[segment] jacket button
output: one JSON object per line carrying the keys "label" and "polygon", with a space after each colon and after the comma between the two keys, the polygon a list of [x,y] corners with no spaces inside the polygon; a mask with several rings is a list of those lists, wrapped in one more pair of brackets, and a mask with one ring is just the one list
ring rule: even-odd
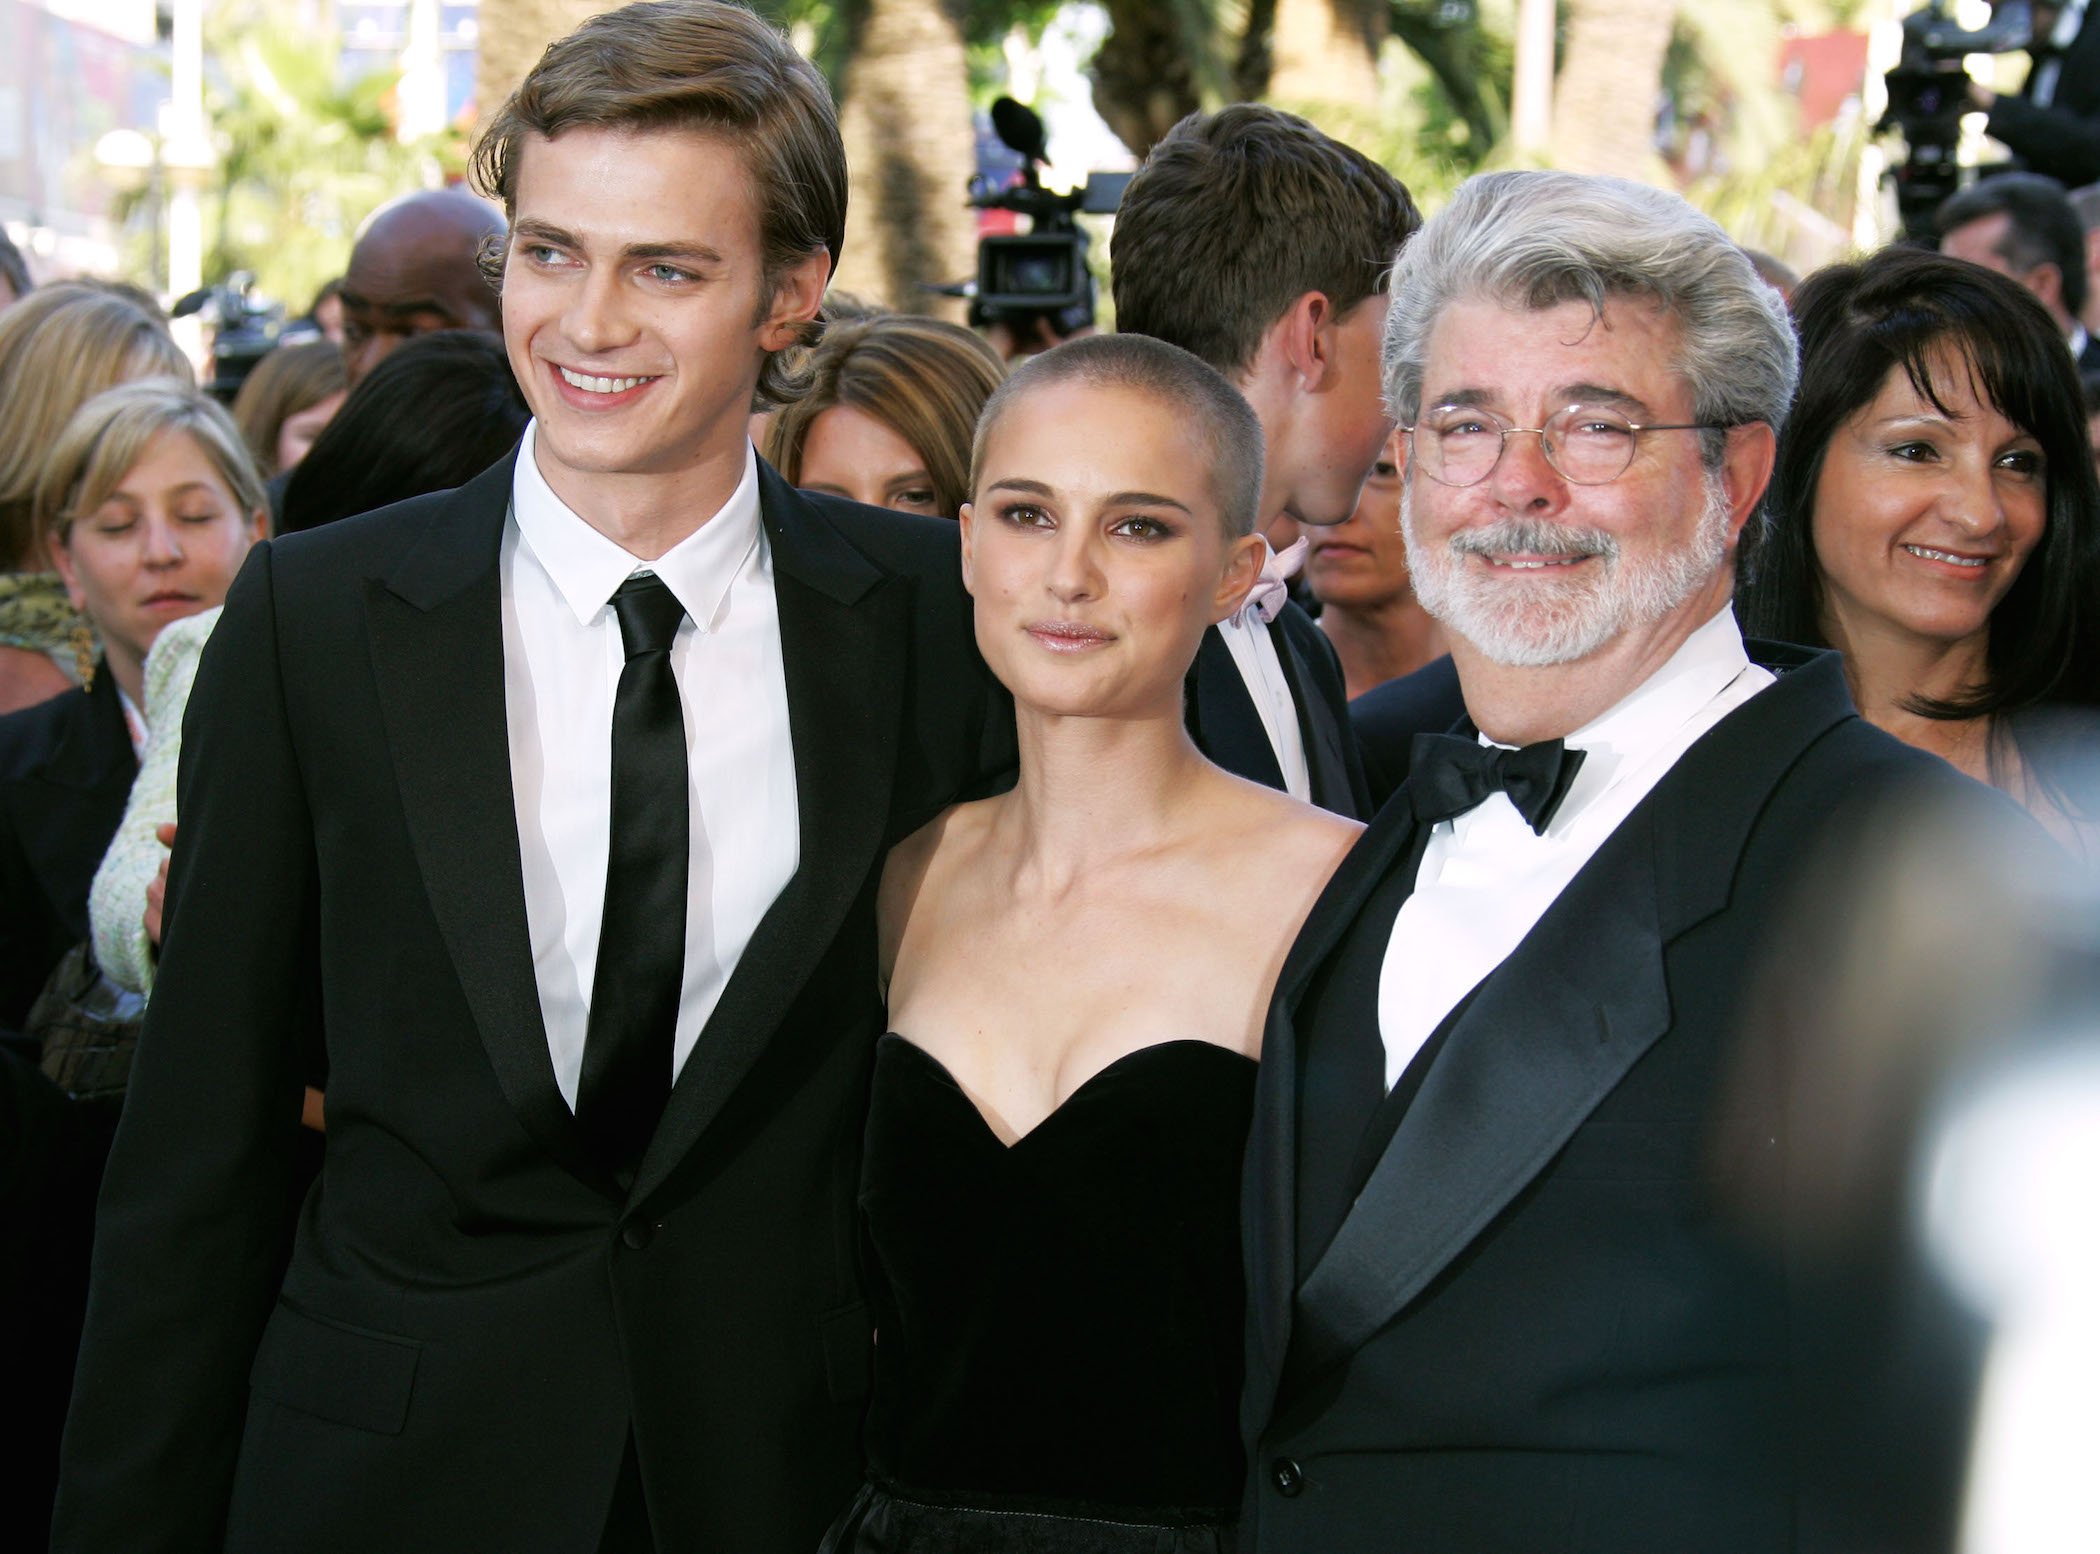
{"label": "jacket button", "polygon": [[1271,1479],[1278,1493],[1285,1497],[1295,1497],[1303,1491],[1304,1477],[1301,1467],[1294,1459],[1280,1458],[1274,1461],[1271,1468]]}
{"label": "jacket button", "polygon": [[631,1250],[638,1251],[646,1249],[653,1239],[654,1227],[645,1221],[637,1220],[628,1222],[621,1230],[620,1237],[622,1244]]}

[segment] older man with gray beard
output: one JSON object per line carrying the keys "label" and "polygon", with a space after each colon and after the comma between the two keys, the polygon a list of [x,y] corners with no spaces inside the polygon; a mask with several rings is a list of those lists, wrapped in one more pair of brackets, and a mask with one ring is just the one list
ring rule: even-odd
{"label": "older man with gray beard", "polygon": [[1249,1178],[1250,1371],[1244,1421],[1251,1473],[1242,1546],[1264,1554],[1741,1551],[1932,1547],[1947,1531],[1959,1438],[1910,1425],[1873,1443],[1918,1474],[1925,1491],[1824,1497],[1824,1484],[1884,1486],[1831,1394],[1878,1340],[1849,1293],[1732,1225],[1713,1189],[1755,1187],[1784,1206],[1796,1128],[1781,1054],[1747,1048],[1736,1015],[1759,950],[1823,838],[1870,802],[1928,790],[1988,808],[1993,798],[1857,717],[1835,654],[1746,646],[1729,609],[1736,545],[1763,492],[1796,375],[1795,341],[1782,303],[1717,227],[1673,195],[1616,180],[1523,171],[1474,178],[1399,256],[1384,351],[1387,395],[1410,438],[1403,527],[1417,594],[1445,629],[1468,722],[1419,740],[1410,774],[1316,906],[1280,980],[1267,1031]]}

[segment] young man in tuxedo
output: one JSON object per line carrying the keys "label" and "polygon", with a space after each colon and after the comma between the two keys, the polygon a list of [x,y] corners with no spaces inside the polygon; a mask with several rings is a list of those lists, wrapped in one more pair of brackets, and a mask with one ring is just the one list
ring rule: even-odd
{"label": "young man in tuxedo", "polygon": [[1898,1500],[1907,1525],[1826,1525],[1803,1464],[1831,1317],[1787,1260],[1734,1233],[1713,1196],[1722,1181],[1757,1181],[1783,1204],[1792,1125],[1774,1053],[1739,1051],[1736,1022],[1757,953],[1800,873],[1856,806],[1916,786],[1950,786],[1985,809],[1995,798],[1857,718],[1836,653],[1748,652],[1729,609],[1736,541],[1763,493],[1797,367],[1784,306],[1718,228],[1673,195],[1616,180],[1540,172],[1476,177],[1407,247],[1397,267],[1385,351],[1388,393],[1411,439],[1402,521],[1417,595],[1445,629],[1473,728],[1420,745],[1409,777],[1316,905],[1281,977],[1266,1034],[1248,1181],[1250,1483],[1242,1545],[1264,1554],[1513,1554],[1931,1547],[1911,1537],[1949,1511],[1956,1470]]}
{"label": "young man in tuxedo", "polygon": [[[1334,525],[1347,519],[1391,429],[1377,370],[1387,270],[1421,220],[1405,188],[1383,168],[1295,116],[1258,104],[1187,117],[1156,145],[1126,191],[1113,237],[1112,272],[1118,331],[1156,336],[1191,351],[1225,374],[1246,395],[1262,424],[1266,467],[1262,521],[1273,538],[1298,525]],[[1191,733],[1207,757],[1230,770],[1356,819],[1367,815],[1368,792],[1348,719],[1343,677],[1334,649],[1283,587],[1304,552],[1291,544],[1240,613],[1209,631],[1189,676],[1187,704]]]}
{"label": "young man in tuxedo", "polygon": [[[809,1550],[855,1487],[872,1334],[856,1285],[855,1185],[865,1088],[879,1022],[871,900],[884,849],[1011,756],[1011,727],[974,652],[953,527],[794,493],[753,455],[745,428],[754,401],[798,392],[789,351],[814,317],[843,234],[847,171],[822,77],[748,10],[701,0],[667,0],[601,15],[549,50],[483,138],[476,170],[512,220],[501,276],[506,347],[535,416],[516,455],[464,487],[261,547],[233,590],[190,702],[162,965],[103,1199],[88,1336],[67,1437],[55,1543],[62,1550]],[[310,1188],[293,1173],[304,1051],[317,1033],[328,1060],[326,1160]]]}

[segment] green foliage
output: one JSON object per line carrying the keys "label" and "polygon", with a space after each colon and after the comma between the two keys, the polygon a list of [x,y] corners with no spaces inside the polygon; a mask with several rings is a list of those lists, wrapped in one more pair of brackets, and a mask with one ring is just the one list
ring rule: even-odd
{"label": "green foliage", "polygon": [[208,192],[206,218],[214,235],[206,259],[206,281],[216,283],[238,269],[255,273],[260,291],[302,308],[322,282],[342,272],[358,224],[379,204],[463,169],[466,143],[457,129],[417,145],[401,145],[392,134],[392,96],[398,81],[387,73],[339,84],[335,40],[304,33],[272,14],[273,6],[227,7],[215,14],[207,42],[213,66],[207,77],[207,109],[221,158],[215,188]]}

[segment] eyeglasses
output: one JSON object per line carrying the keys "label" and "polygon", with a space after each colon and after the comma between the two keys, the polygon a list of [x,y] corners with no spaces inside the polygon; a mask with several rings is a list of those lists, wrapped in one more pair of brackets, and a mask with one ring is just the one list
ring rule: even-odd
{"label": "eyeglasses", "polygon": [[1575,484],[1602,485],[1619,478],[1631,465],[1640,433],[1671,430],[1726,430],[1725,425],[1713,423],[1634,424],[1614,411],[1570,403],[1549,417],[1541,428],[1515,427],[1491,410],[1447,404],[1430,408],[1413,427],[1402,428],[1410,437],[1415,461],[1426,475],[1444,485],[1467,488],[1484,480],[1499,466],[1509,436],[1517,432],[1540,435],[1545,459],[1562,477]]}

